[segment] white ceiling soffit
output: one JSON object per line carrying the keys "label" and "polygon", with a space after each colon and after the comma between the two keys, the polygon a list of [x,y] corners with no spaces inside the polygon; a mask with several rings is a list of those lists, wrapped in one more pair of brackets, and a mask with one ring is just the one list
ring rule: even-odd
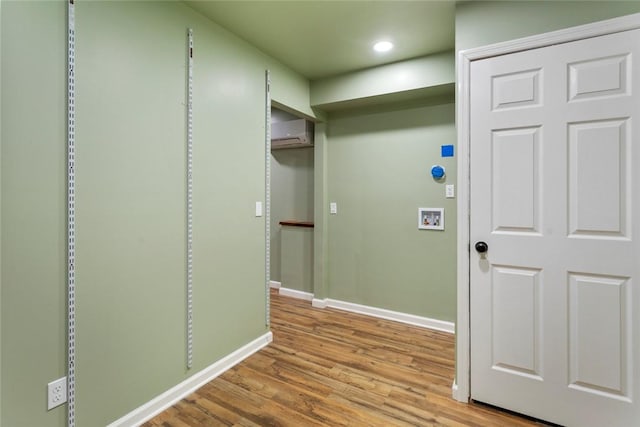
{"label": "white ceiling soffit", "polygon": [[[403,0],[353,0],[241,1],[184,0],[187,4],[238,36],[307,78],[313,80],[375,66],[453,49],[455,42],[454,28],[455,1]],[[389,52],[379,53],[372,50],[374,42],[384,39],[391,41],[395,47]]]}

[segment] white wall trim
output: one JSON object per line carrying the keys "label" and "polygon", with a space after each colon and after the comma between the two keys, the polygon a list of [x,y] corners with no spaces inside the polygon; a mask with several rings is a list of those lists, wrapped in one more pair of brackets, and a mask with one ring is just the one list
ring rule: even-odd
{"label": "white wall trim", "polygon": [[472,61],[594,37],[636,29],[640,28],[640,13],[625,16],[519,39],[467,50],[459,52],[457,64],[457,98],[458,172],[458,190],[457,295],[456,378],[452,396],[457,400],[467,402],[471,396],[470,383],[471,376],[470,367],[470,269],[469,259],[470,249],[470,174],[469,150],[470,142],[470,70]]}
{"label": "white wall trim", "polygon": [[270,280],[270,288],[278,289],[281,288],[281,282],[277,281]]}
{"label": "white wall trim", "polygon": [[399,322],[425,328],[441,331],[441,332],[454,333],[455,329],[455,324],[451,322],[434,319],[375,307],[368,306],[342,301],[331,299],[325,299],[326,307],[333,308],[370,316]]}
{"label": "white wall trim", "polygon": [[139,426],[179,401],[215,378],[272,342],[273,338],[272,332],[268,332],[190,377],[122,417],[108,425],[107,427],[120,427]]}
{"label": "white wall trim", "polygon": [[321,299],[313,298],[312,301],[312,307],[317,308],[323,309],[327,307],[327,299]]}
{"label": "white wall trim", "polygon": [[308,301],[312,301],[314,296],[314,294],[306,292],[288,288],[280,287],[279,290],[279,294],[288,297],[305,300]]}

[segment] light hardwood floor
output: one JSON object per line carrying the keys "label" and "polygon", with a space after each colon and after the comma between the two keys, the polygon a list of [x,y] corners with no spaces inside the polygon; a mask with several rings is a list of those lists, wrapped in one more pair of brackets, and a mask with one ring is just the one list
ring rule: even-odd
{"label": "light hardwood floor", "polygon": [[248,426],[460,426],[539,426],[533,421],[481,405],[458,403],[451,398],[451,388],[454,372],[454,339],[453,335],[336,310],[312,308],[309,302],[283,297],[272,291],[272,319],[273,343],[206,385],[147,423],[143,427]]}

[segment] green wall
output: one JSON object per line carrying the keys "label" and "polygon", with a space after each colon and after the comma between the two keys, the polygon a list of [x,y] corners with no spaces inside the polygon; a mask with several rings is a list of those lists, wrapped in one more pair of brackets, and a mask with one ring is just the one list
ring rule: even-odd
{"label": "green wall", "polygon": [[[2,160],[2,92],[3,83],[2,76],[2,67],[0,63],[0,424],[1,425],[2,420],[2,362],[2,287],[2,225],[2,174],[1,170]],[[0,62],[2,57],[2,3],[0,0]]]}
{"label": "green wall", "polygon": [[[271,272],[271,280],[282,281],[281,272],[282,256],[285,255],[281,244],[283,226],[278,225],[281,220],[314,221],[314,148],[298,148],[273,150],[271,158]],[[308,270],[312,270],[313,264],[305,265]],[[285,282],[283,286],[288,286]]]}
{"label": "green wall", "polygon": [[65,3],[2,2],[2,99],[1,194],[2,314],[2,426],[33,426],[64,425],[65,407],[46,413],[46,384],[66,373],[65,333],[66,328],[65,281],[66,274],[65,247],[66,226],[65,217],[66,193],[65,141],[66,127],[66,26]]}
{"label": "green wall", "polygon": [[640,12],[640,2],[636,1],[616,1],[480,1],[456,2],[456,51],[477,47],[584,24],[629,14]]}
{"label": "green wall", "polygon": [[[272,70],[272,96],[302,110],[309,110],[307,81],[179,2],[95,2],[76,2],[77,159],[76,176],[77,241],[77,426],[106,425],[266,332],[264,284],[264,218],[255,218],[254,202],[264,200],[264,69]],[[66,374],[66,2],[2,2],[1,22],[2,85],[1,174],[1,361],[2,365],[1,422],[2,426],[65,426],[66,406],[46,412],[46,384]],[[195,45],[194,88],[194,369],[186,371],[185,224],[185,53],[187,27],[194,30]]]}
{"label": "green wall", "polygon": [[321,299],[327,298],[328,294],[328,264],[329,260],[328,243],[328,184],[327,143],[326,133],[327,123],[315,123],[314,134],[314,221],[313,244],[314,261],[313,266],[313,288],[314,298]]}
{"label": "green wall", "polygon": [[[456,207],[455,199],[444,200],[444,184],[433,182],[428,172],[433,163],[448,164],[448,183],[455,184],[456,158],[440,159],[440,145],[455,144],[454,109],[454,52],[450,51],[311,82],[311,102],[313,106],[328,111],[328,119],[325,124],[316,127],[315,170],[314,297],[320,299],[329,298],[448,321],[455,321],[456,267],[455,261]],[[444,233],[417,231],[417,208],[447,206],[447,229]],[[338,202],[338,215],[328,215],[329,202]],[[435,246],[443,249],[435,255],[424,255],[434,252]]]}
{"label": "green wall", "polygon": [[346,107],[350,108],[385,103],[442,95],[453,91],[455,59],[453,50],[413,59],[380,66],[333,77],[318,80],[311,82],[311,105],[328,111]]}
{"label": "green wall", "polygon": [[[440,145],[455,143],[454,104],[401,109],[396,106],[391,110],[362,114],[355,112],[330,117],[327,127],[327,184],[329,201],[337,203],[339,213],[328,217],[328,297],[335,299],[448,321],[455,321],[456,269],[456,199],[445,199],[443,182],[435,182],[430,175],[431,164],[443,164],[447,170],[446,183],[455,184],[456,158],[440,158]],[[446,231],[427,231],[417,229],[418,207],[445,207]]]}
{"label": "green wall", "polygon": [[282,287],[313,294],[314,293],[313,282],[313,267],[314,263],[313,242],[313,229],[304,227],[283,226],[281,232],[282,246],[281,269],[281,277]]}

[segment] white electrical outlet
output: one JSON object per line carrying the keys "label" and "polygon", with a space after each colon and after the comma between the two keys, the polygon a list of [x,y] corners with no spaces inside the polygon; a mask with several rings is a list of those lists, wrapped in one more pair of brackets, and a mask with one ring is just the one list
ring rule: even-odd
{"label": "white electrical outlet", "polygon": [[47,409],[50,410],[66,402],[67,402],[67,380],[65,376],[59,379],[49,383],[47,387],[48,393],[48,404]]}
{"label": "white electrical outlet", "polygon": [[255,216],[258,217],[262,217],[263,213],[263,206],[261,201],[257,201],[255,205]]}
{"label": "white electrical outlet", "polygon": [[330,205],[330,214],[337,214],[337,203],[335,202],[331,202]]}

